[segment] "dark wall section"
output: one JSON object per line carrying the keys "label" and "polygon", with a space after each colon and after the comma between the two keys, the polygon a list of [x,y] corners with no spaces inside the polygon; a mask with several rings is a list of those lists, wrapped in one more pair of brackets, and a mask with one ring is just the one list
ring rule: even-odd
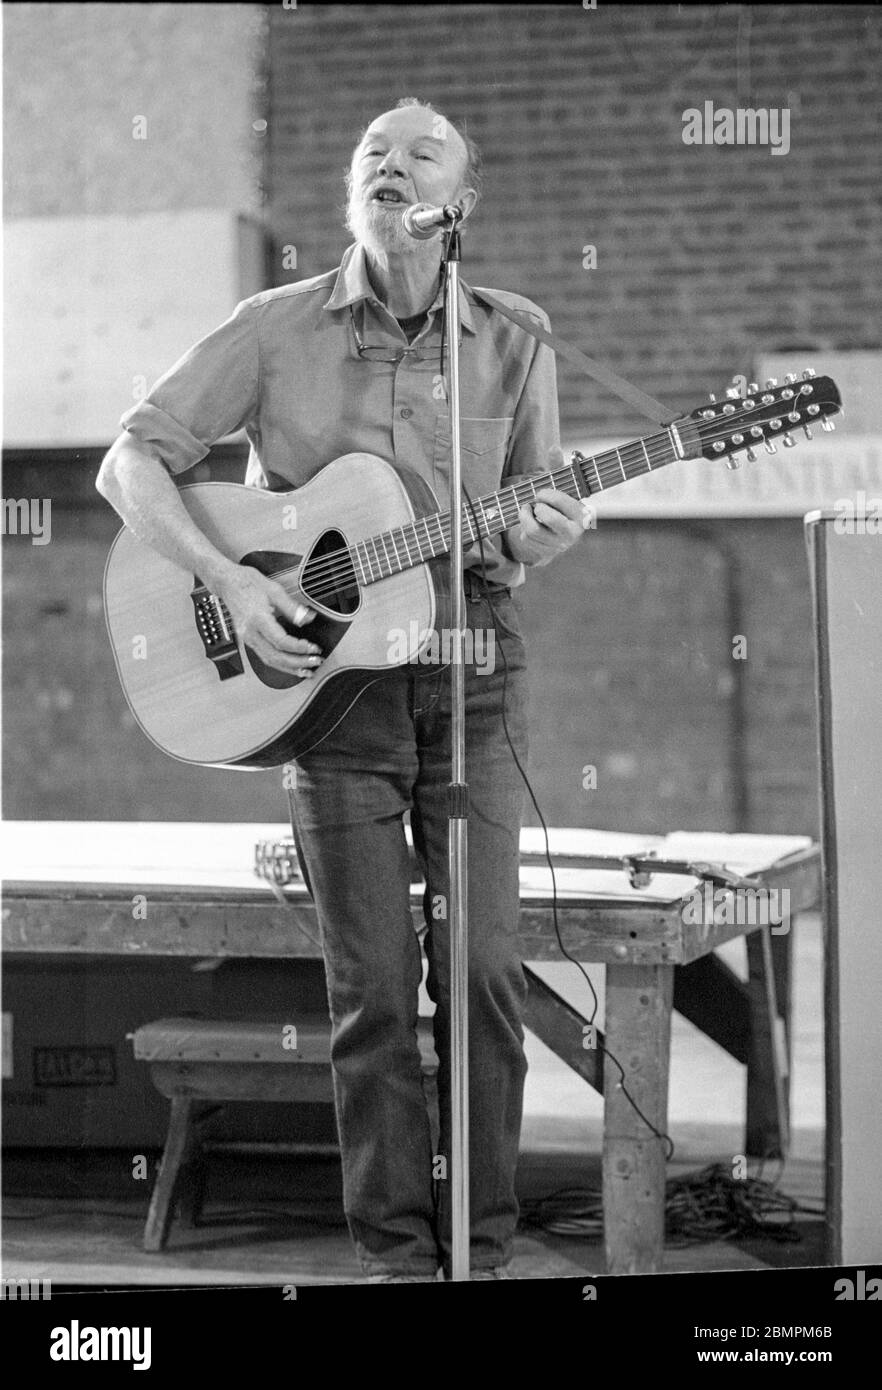
{"label": "dark wall section", "polygon": [[[689,410],[738,371],[750,374],[756,353],[780,347],[855,348],[879,346],[882,281],[877,234],[879,214],[880,26],[871,6],[599,5],[595,11],[573,6],[458,5],[454,25],[448,5],[270,8],[268,183],[271,225],[276,237],[275,283],[309,276],[334,266],[349,238],[341,224],[342,180],[355,140],[370,119],[406,94],[431,102],[468,129],[483,149],[486,166],[485,198],[465,243],[465,274],[475,283],[521,291],[546,307],[555,328],[678,410]],[[683,111],[716,107],[788,108],[790,149],[782,156],[763,146],[683,144]],[[641,419],[563,362],[559,382],[564,430],[575,438],[644,434]],[[284,245],[297,246],[297,270],[283,269]],[[584,245],[597,248],[597,269],[582,269]]]}

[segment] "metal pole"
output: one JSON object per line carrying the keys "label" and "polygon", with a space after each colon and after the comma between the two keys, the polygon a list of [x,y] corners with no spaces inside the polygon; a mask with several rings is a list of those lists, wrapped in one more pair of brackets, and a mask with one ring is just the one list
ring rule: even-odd
{"label": "metal pole", "polygon": [[462,560],[462,508],[459,367],[460,314],[459,309],[459,233],[455,219],[446,241],[445,318],[449,357],[449,399],[451,434],[450,503],[451,528],[450,549],[451,675],[452,703],[451,740],[451,772],[448,839],[451,1014],[451,1271],[453,1281],[469,1280],[470,1265],[468,1061],[468,884],[467,785],[465,779],[465,734],[463,640],[466,620]]}

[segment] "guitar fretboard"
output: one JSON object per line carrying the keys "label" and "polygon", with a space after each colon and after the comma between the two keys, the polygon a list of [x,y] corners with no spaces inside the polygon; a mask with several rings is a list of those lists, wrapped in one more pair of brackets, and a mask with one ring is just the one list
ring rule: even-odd
{"label": "guitar fretboard", "polygon": [[[684,419],[663,432],[587,458],[576,452],[571,463],[549,472],[528,477],[508,487],[462,505],[462,523],[464,547],[512,528],[520,522],[520,508],[534,500],[539,490],[551,488],[563,492],[578,500],[596,494],[620,483],[654,471],[684,456],[683,444],[691,423]],[[451,514],[438,512],[363,540],[347,550],[360,582],[367,585],[450,552]]]}

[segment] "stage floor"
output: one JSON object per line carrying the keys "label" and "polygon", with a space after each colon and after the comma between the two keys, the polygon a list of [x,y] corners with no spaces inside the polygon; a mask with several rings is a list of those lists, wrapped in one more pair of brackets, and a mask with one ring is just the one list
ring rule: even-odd
{"label": "stage floor", "polygon": [[[213,1162],[204,1224],[191,1231],[174,1228],[166,1252],[148,1255],[139,1247],[146,1213],[146,1199],[10,1197],[5,1204],[3,1264],[5,1274],[81,1285],[120,1284],[207,1285],[354,1284],[362,1279],[343,1220],[339,1196],[339,1165],[335,1160],[267,1159],[264,1170],[276,1189],[287,1183],[292,1195],[287,1199],[232,1199],[245,1158],[219,1154]],[[741,1270],[825,1264],[821,1216],[798,1216],[801,1240],[791,1244],[760,1238],[665,1249],[664,1272]],[[542,1232],[519,1231],[511,1273],[519,1278],[558,1278],[604,1273],[602,1237],[563,1237]],[[600,1159],[559,1148],[554,1152],[523,1154],[518,1174],[521,1199],[576,1185],[600,1189]],[[818,1134],[797,1133],[795,1151],[785,1169],[780,1189],[807,1207],[822,1208],[823,1175]],[[678,1176],[731,1153],[734,1133],[713,1127],[691,1143],[680,1132],[682,1161],[670,1165],[670,1177]],[[89,1177],[80,1158],[78,1179],[68,1163],[68,1191]],[[769,1163],[766,1176],[773,1182],[780,1165]],[[6,1175],[19,1188],[21,1172]]]}
{"label": "stage floor", "polygon": [[[149,1193],[119,1197],[122,1187],[103,1184],[101,1152],[18,1151],[6,1155],[3,1237],[4,1275],[85,1284],[205,1284],[354,1283],[361,1277],[342,1218],[339,1160],[216,1155],[209,1170],[205,1224],[190,1232],[174,1226],[166,1252],[148,1255],[140,1247]],[[521,1200],[572,1186],[600,1189],[602,1099],[531,1034],[527,1036],[528,1072],[519,1181]],[[669,1129],[677,1150],[668,1175],[673,1178],[717,1161],[729,1164],[743,1149],[744,1069],[678,1014],[673,1015]],[[802,916],[795,938],[792,1101],[793,1144],[779,1190],[819,1213],[823,1206],[823,1068],[820,922],[816,914]],[[753,1269],[825,1264],[821,1215],[799,1217],[802,1240],[795,1244],[759,1239],[665,1249],[665,1271]],[[553,1236],[542,1232],[520,1231],[512,1271],[517,1278],[564,1277],[604,1272],[603,1239]],[[544,963],[537,968],[558,991],[587,1013],[587,988],[573,966]],[[729,964],[739,972],[745,951],[743,938],[720,949]],[[602,1002],[598,1021],[602,1023],[603,967],[587,967]],[[763,1176],[774,1182],[781,1164],[770,1160]],[[252,1187],[257,1164],[263,1188]]]}

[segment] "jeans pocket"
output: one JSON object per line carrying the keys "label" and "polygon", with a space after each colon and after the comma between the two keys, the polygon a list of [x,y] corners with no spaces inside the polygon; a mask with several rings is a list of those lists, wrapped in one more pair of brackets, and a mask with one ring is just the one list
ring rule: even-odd
{"label": "jeans pocket", "polygon": [[[490,594],[490,601],[485,596],[481,601],[487,620],[488,631],[493,631],[497,626],[501,633],[523,645],[519,608],[510,591],[500,590]],[[492,600],[492,609],[489,607]]]}

